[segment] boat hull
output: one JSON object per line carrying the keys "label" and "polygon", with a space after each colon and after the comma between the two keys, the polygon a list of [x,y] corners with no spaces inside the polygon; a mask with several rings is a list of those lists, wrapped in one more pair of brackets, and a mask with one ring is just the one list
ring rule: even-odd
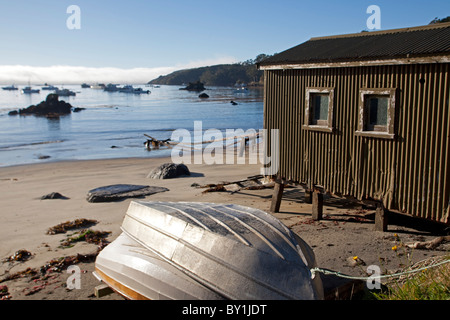
{"label": "boat hull", "polygon": [[[122,223],[123,234],[99,254],[95,267],[107,276],[114,278],[122,285],[135,289],[143,296],[152,299],[235,299],[239,300],[318,299],[323,298],[323,289],[319,276],[312,280],[310,269],[316,266],[312,250],[303,240],[293,233],[277,219],[261,210],[230,204],[197,203],[189,202],[138,202],[132,201]],[[123,249],[127,247],[126,240],[141,249],[133,249],[134,254],[138,251],[150,259],[140,261],[129,259],[130,252]],[[160,279],[158,284],[149,280],[146,290],[137,289],[143,281],[134,281],[137,267],[149,266],[138,272],[139,278]],[[184,293],[156,295],[151,292],[161,292],[163,286],[180,289]],[[182,278],[184,285],[179,286]],[[159,267],[154,267],[157,260]]]}

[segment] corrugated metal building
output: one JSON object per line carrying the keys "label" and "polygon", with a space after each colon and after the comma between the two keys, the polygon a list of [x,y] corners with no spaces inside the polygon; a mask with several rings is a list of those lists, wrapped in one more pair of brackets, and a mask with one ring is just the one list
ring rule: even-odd
{"label": "corrugated metal building", "polygon": [[449,96],[450,22],[428,26],[315,38],[262,61],[258,67],[264,71],[265,80],[264,93],[264,124],[266,129],[279,129],[280,175],[281,179],[301,184],[310,190],[317,189],[340,196],[351,197],[361,201],[374,200],[382,202],[385,209],[444,223],[449,224],[450,198],[450,119]]}

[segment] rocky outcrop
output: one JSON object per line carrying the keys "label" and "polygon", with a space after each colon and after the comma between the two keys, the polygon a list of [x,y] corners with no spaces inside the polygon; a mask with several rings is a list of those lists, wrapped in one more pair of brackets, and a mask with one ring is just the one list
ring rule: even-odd
{"label": "rocky outcrop", "polygon": [[168,179],[175,178],[181,176],[189,176],[190,172],[186,165],[182,164],[168,163],[166,163],[154,169],[148,174],[147,178],[158,179]]}
{"label": "rocky outcrop", "polygon": [[184,88],[180,88],[180,90],[197,91],[199,92],[202,91],[206,90],[203,83],[199,81],[195,82],[189,82],[189,84]]}
{"label": "rocky outcrop", "polygon": [[19,115],[31,115],[29,114],[40,116],[57,116],[71,114],[72,106],[68,103],[64,101],[59,101],[59,98],[57,94],[49,94],[45,100],[36,105],[32,105],[26,108],[18,110]]}

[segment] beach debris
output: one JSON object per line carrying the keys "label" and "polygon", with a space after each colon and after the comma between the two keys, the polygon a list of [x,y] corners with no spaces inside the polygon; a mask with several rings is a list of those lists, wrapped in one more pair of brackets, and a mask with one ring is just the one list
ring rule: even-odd
{"label": "beach debris", "polygon": [[25,261],[31,258],[32,257],[32,253],[24,249],[23,249],[16,251],[15,254],[9,257],[4,260],[5,262],[22,261],[20,262]]}
{"label": "beach debris", "polygon": [[142,197],[150,195],[161,192],[169,191],[169,189],[163,187],[143,185],[119,184],[113,185],[105,186],[93,189],[88,191],[87,197],[87,201],[92,203],[97,202],[106,202],[119,201],[128,198],[133,198]]}
{"label": "beach debris", "polygon": [[[61,257],[50,260],[44,265],[38,268],[31,268],[29,267],[25,270],[14,273],[8,274],[0,280],[0,283],[20,278],[30,278],[30,282],[33,284],[31,287],[23,289],[24,296],[32,295],[46,288],[50,285],[60,282],[59,275],[70,266],[80,263],[89,263],[94,262],[102,248],[98,247],[96,251],[88,254],[79,254]],[[7,292],[7,286],[0,286],[0,300],[11,299]],[[6,296],[1,296],[5,291],[6,289]]]}
{"label": "beach debris", "polygon": [[51,227],[47,230],[47,234],[51,235],[61,233],[65,233],[69,230],[84,228],[97,224],[98,222],[97,220],[81,218],[80,219],[76,219],[72,221],[67,221]]}
{"label": "beach debris", "polygon": [[228,182],[221,182],[217,184],[209,184],[203,185],[193,184],[190,186],[194,187],[207,189],[201,193],[215,192],[220,191],[224,191],[234,193],[241,190],[257,190],[269,188],[274,188],[274,181],[266,178],[262,175],[256,175],[254,176],[250,176],[244,179],[238,181]]}
{"label": "beach debris", "polygon": [[69,199],[68,197],[64,196],[61,194],[57,192],[53,192],[51,193],[50,193],[41,197],[40,199],[42,200],[51,199]]}
{"label": "beach debris", "polygon": [[170,143],[170,138],[163,140],[159,140],[147,134],[144,134],[145,137],[149,138],[145,143],[144,141],[144,145],[148,151],[151,151],[152,147],[154,149],[158,149],[162,146],[166,146],[170,148],[173,146]]}
{"label": "beach debris", "polygon": [[364,266],[367,264],[359,257],[357,256],[351,256],[347,258],[347,263],[348,261],[349,266],[354,267],[359,265]]}
{"label": "beach debris", "polygon": [[169,179],[178,177],[183,176],[189,176],[190,172],[187,166],[183,164],[168,163],[164,163],[151,171],[147,176],[147,178],[158,179]]}
{"label": "beach debris", "polygon": [[9,290],[7,286],[5,285],[1,285],[0,288],[0,300],[9,300],[11,299],[11,295],[10,295],[8,290]]}
{"label": "beach debris", "polygon": [[51,117],[58,117],[61,115],[66,115],[71,113],[72,107],[70,104],[64,101],[59,101],[59,96],[53,93],[46,96],[46,100],[41,102],[36,105],[32,105],[28,107],[23,109],[19,109],[18,112],[21,115],[31,115]]}
{"label": "beach debris", "polygon": [[443,236],[437,237],[429,241],[419,241],[405,244],[406,247],[414,249],[422,249],[433,250],[439,246],[443,243],[450,241],[450,237],[449,235],[447,236]]}
{"label": "beach debris", "polygon": [[102,248],[106,246],[109,242],[105,238],[109,236],[112,233],[109,231],[96,231],[89,229],[83,229],[82,231],[76,232],[66,239],[61,241],[61,247],[71,247],[76,243],[82,241],[99,245]]}

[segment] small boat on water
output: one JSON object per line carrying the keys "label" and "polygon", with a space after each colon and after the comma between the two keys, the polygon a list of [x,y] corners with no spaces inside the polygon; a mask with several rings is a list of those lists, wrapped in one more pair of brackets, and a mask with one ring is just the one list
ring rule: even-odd
{"label": "small boat on water", "polygon": [[120,90],[120,88],[115,84],[111,84],[111,83],[107,85],[106,86],[104,90],[104,91],[109,92],[116,92]]}
{"label": "small boat on water", "polygon": [[124,87],[119,89],[119,92],[125,93],[142,94],[149,94],[150,92],[150,90],[144,90],[141,88],[134,88],[133,86],[129,85],[125,85]]}
{"label": "small boat on water", "polygon": [[94,275],[117,292],[130,299],[236,299],[240,300],[255,299],[263,300],[272,299],[323,299],[323,287],[319,274],[312,279],[310,269],[316,266],[313,251],[304,241],[273,216],[261,210],[233,204],[226,204],[183,202],[144,202],[132,201],[122,223],[122,232],[119,237],[103,249],[97,256]]}
{"label": "small boat on water", "polygon": [[43,87],[40,89],[45,90],[52,91],[60,89],[57,87],[52,85],[48,85]]}
{"label": "small boat on water", "polygon": [[101,84],[95,84],[90,86],[90,88],[99,90],[101,89],[105,89],[105,85],[100,83]]}
{"label": "small boat on water", "polygon": [[54,92],[59,96],[75,96],[76,94],[75,92],[68,89],[58,89]]}
{"label": "small boat on water", "polygon": [[5,87],[2,87],[3,90],[14,91],[19,89],[13,85]]}
{"label": "small boat on water", "polygon": [[38,93],[41,91],[38,89],[33,89],[29,86],[26,87],[25,86],[22,90],[22,93],[27,94]]}

